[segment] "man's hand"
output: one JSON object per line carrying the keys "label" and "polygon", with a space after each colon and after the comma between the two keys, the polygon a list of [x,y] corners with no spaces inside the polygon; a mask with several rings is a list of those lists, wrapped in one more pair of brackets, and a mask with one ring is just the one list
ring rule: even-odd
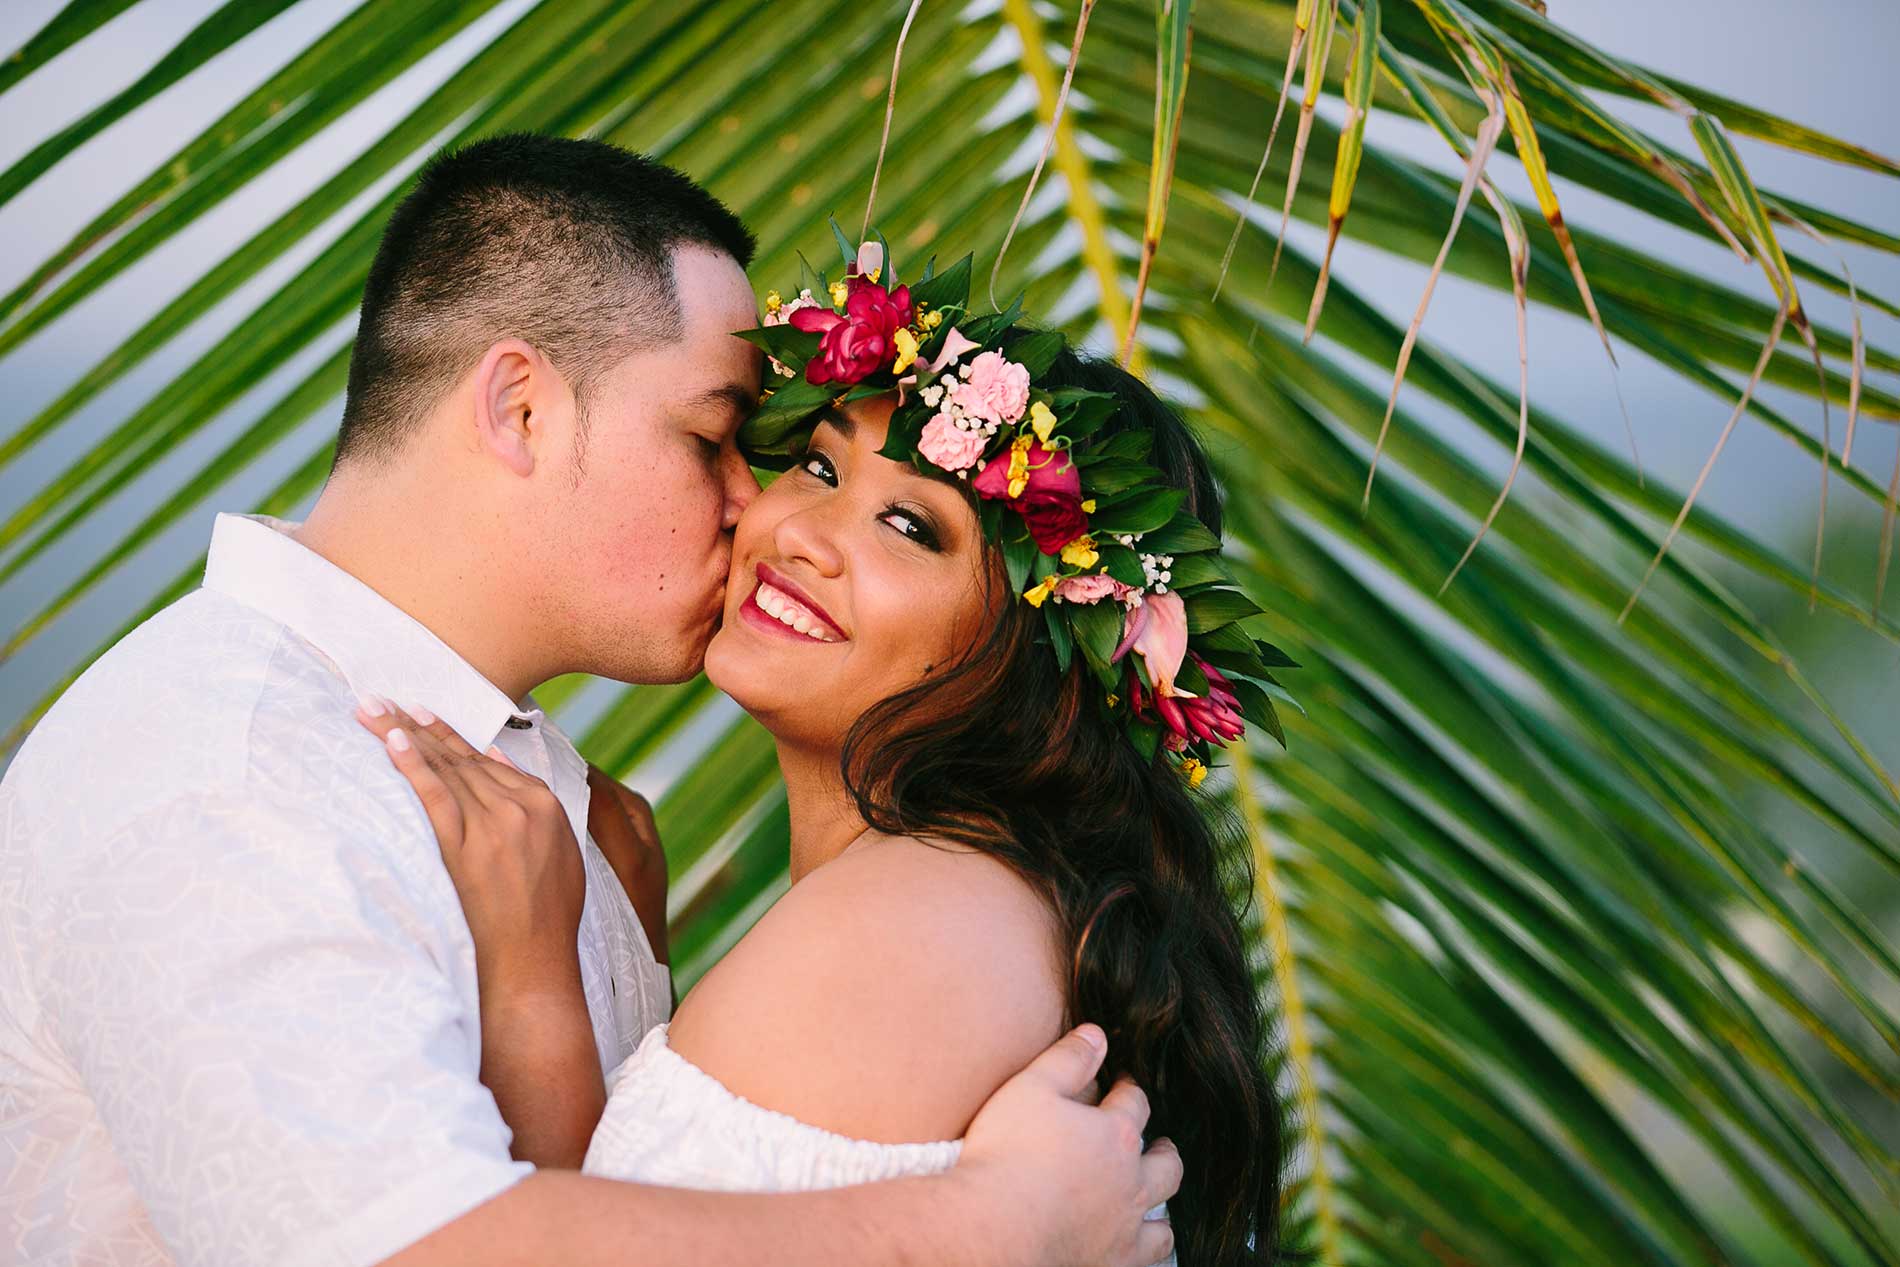
{"label": "man's hand", "polygon": [[628,894],[659,964],[669,964],[666,916],[668,874],[666,860],[648,801],[590,763],[587,776],[590,793],[588,830]]}
{"label": "man's hand", "polygon": [[1063,1267],[1147,1267],[1173,1252],[1173,1232],[1166,1220],[1144,1221],[1144,1214],[1178,1192],[1183,1164],[1171,1141],[1160,1139],[1143,1151],[1142,1134],[1151,1110],[1146,1096],[1131,1080],[1121,1079],[1097,1105],[1094,1101],[1095,1076],[1107,1051],[1100,1028],[1088,1024],[1070,1032],[994,1093],[968,1128],[959,1163],[951,1173],[976,1185],[984,1194],[978,1205],[1007,1227],[1016,1243],[1032,1249],[1025,1261]]}

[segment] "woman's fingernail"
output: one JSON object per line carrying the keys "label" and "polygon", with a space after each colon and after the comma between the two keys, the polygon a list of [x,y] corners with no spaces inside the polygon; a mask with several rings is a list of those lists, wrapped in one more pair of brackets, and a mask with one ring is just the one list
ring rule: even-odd
{"label": "woman's fingernail", "polygon": [[358,693],[358,705],[366,715],[373,717],[382,716],[388,711],[380,697],[366,693]]}
{"label": "woman's fingernail", "polygon": [[389,732],[386,738],[387,745],[394,751],[402,752],[410,750],[412,746],[410,738],[401,727],[396,727]]}
{"label": "woman's fingernail", "polygon": [[407,708],[408,713],[419,725],[426,726],[434,724],[437,720],[436,715],[425,707],[420,705],[412,705]]}

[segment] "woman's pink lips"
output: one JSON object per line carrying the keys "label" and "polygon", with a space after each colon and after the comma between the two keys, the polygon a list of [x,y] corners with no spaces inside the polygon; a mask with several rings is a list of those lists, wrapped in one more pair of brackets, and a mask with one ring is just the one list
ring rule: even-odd
{"label": "woman's pink lips", "polygon": [[[821,621],[841,640],[849,641],[849,636],[828,613],[804,591],[781,576],[764,563],[759,563],[755,569],[758,580],[782,592],[806,608]],[[746,601],[756,606],[754,597],[749,595]]]}
{"label": "woman's pink lips", "polygon": [[832,645],[798,632],[764,611],[755,600],[755,592],[747,596],[739,609],[738,622],[754,627],[762,633],[801,644],[820,645]]}

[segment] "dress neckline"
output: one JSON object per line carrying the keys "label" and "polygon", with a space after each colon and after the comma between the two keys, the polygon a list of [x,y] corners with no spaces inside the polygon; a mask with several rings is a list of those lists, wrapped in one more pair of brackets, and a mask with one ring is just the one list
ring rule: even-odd
{"label": "dress neckline", "polygon": [[670,1022],[660,1022],[645,1035],[623,1068],[627,1068],[644,1059],[675,1066],[681,1075],[721,1102],[739,1106],[780,1124],[788,1132],[859,1149],[887,1150],[900,1156],[953,1161],[961,1151],[962,1139],[896,1143],[870,1140],[839,1133],[756,1103],[734,1092],[714,1076],[673,1049],[667,1037]]}

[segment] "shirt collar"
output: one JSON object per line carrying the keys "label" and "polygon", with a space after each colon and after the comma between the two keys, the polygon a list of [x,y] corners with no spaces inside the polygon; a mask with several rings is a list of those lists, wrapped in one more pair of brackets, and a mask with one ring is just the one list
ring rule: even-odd
{"label": "shirt collar", "polygon": [[530,694],[517,704],[425,626],[353,576],[289,536],[298,524],[267,516],[220,513],[215,520],[204,585],[284,624],[328,659],[357,694],[383,695],[401,704],[425,704],[479,751],[488,747],[511,718],[538,725],[546,718]]}

